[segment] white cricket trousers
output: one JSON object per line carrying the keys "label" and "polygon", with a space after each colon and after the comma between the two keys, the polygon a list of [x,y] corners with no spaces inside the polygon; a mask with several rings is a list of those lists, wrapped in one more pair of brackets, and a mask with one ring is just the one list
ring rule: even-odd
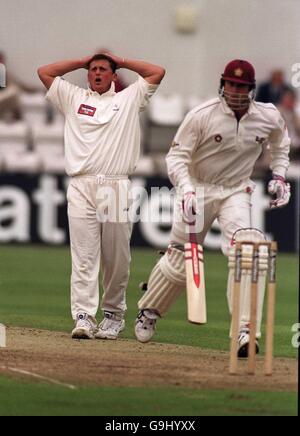
{"label": "white cricket trousers", "polygon": [[[222,252],[227,256],[233,234],[240,228],[247,228],[251,227],[251,193],[256,185],[251,181],[230,188],[211,184],[192,181],[197,191],[197,211],[200,217],[197,230],[197,242],[202,245],[207,234],[216,218],[218,220],[221,230]],[[182,221],[181,216],[180,197],[175,211],[171,235],[171,243],[178,244],[183,244],[189,240],[189,226]]]}
{"label": "white cricket trousers", "polygon": [[[233,234],[239,229],[252,227],[251,210],[251,195],[256,185],[251,181],[246,182],[231,188],[224,187],[222,186],[196,182],[194,180],[194,186],[200,188],[200,198],[197,199],[198,212],[203,215],[196,235],[198,243],[203,244],[206,235],[215,219],[217,219],[221,228],[222,248],[223,254],[228,255],[228,251],[230,247]],[[189,240],[189,226],[181,220],[180,198],[175,213],[175,219],[172,227],[171,240],[171,244],[178,245],[182,245]],[[250,294],[251,278],[249,275],[242,278],[242,289],[246,288],[242,293],[240,310],[241,328],[249,325],[250,317]],[[263,307],[265,283],[265,277],[259,279],[258,298],[257,337],[261,337],[261,324]],[[234,271],[230,270],[228,275],[227,292],[227,296],[229,311],[232,314],[232,300],[233,278]]]}
{"label": "white cricket trousers", "polygon": [[133,226],[129,220],[119,219],[118,205],[126,204],[130,187],[130,182],[126,176],[77,176],[71,178],[67,193],[70,240],[72,263],[71,288],[71,310],[74,321],[78,312],[84,312],[95,318],[99,307],[99,275],[101,266],[103,293],[101,304],[101,310],[117,313],[123,317],[126,310],[126,289],[128,284],[130,263],[131,259],[130,252],[130,240]]}

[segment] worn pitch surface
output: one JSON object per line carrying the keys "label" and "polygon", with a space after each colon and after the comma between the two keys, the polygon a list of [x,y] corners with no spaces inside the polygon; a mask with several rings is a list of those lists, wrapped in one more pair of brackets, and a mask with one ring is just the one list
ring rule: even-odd
{"label": "worn pitch surface", "polygon": [[122,386],[141,387],[170,386],[210,389],[237,389],[261,391],[297,391],[297,359],[281,358],[274,358],[274,374],[268,377],[263,375],[263,357],[258,357],[257,361],[256,376],[247,375],[247,362],[240,361],[238,375],[232,376],[228,375],[229,353],[202,349],[197,347],[157,343],[141,344],[133,340],[119,339],[115,341],[86,341],[70,340],[70,334],[33,329],[12,327],[7,329],[7,348],[0,350],[0,373],[14,377],[36,379],[36,375],[54,380],[61,383],[67,383],[77,386]]}

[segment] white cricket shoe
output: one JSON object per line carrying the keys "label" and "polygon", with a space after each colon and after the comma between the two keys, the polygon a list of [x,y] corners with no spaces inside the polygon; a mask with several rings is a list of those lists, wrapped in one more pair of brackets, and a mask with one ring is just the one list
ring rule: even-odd
{"label": "white cricket shoe", "polygon": [[[247,358],[248,356],[248,352],[250,339],[249,328],[244,328],[240,330],[238,340],[238,357],[241,358]],[[259,343],[257,339],[256,339],[255,343],[256,347],[256,354],[260,353],[259,352]]]}
{"label": "white cricket shoe", "polygon": [[96,326],[96,324],[92,318],[86,313],[79,313],[76,317],[76,325],[73,331],[72,332],[72,338],[75,339],[94,339],[94,335]]}
{"label": "white cricket shoe", "polygon": [[156,322],[159,315],[157,315],[154,311],[148,310],[141,310],[139,313],[137,318],[135,322],[135,335],[138,341],[142,342],[143,343],[149,342],[154,335],[155,334]]}
{"label": "white cricket shoe", "polygon": [[108,339],[113,340],[117,339],[118,335],[125,329],[125,320],[120,316],[115,313],[114,313],[106,311],[104,313],[104,318],[100,324],[99,324],[97,333],[95,334],[95,338],[98,339]]}

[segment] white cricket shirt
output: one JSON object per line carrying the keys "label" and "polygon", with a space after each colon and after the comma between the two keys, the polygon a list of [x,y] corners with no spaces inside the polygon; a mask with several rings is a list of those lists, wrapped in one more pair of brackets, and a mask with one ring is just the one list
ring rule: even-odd
{"label": "white cricket shirt", "polygon": [[158,86],[149,84],[146,80],[139,76],[137,81],[120,92],[115,94],[113,82],[109,91],[101,95],[91,90],[78,87],[68,82],[60,77],[56,77],[47,93],[46,98],[54,104],[65,116],[65,130],[64,135],[66,171],[69,176],[82,175],[130,175],[135,169],[140,154],[140,134],[139,113],[146,105]]}
{"label": "white cricket shirt", "polygon": [[273,172],[284,177],[289,164],[289,155],[290,142],[284,121],[274,105],[255,102],[251,102],[248,112],[238,122],[233,112],[227,105],[223,98],[215,98],[195,108],[188,113],[175,136],[172,147],[167,156],[167,162],[169,177],[175,186],[183,187],[192,184],[192,178],[202,182],[231,187],[248,181],[253,171],[254,165],[262,151],[262,145],[269,145],[271,154],[271,168]]}

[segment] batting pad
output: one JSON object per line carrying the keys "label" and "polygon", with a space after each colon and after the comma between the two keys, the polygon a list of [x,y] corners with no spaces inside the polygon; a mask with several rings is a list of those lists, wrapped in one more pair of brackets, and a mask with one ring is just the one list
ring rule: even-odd
{"label": "batting pad", "polygon": [[155,266],[151,273],[148,284],[148,289],[138,303],[138,306],[140,310],[150,309],[156,311],[160,316],[164,316],[185,287],[186,283],[186,279],[184,257],[184,252],[173,247],[169,247],[167,252]]}

